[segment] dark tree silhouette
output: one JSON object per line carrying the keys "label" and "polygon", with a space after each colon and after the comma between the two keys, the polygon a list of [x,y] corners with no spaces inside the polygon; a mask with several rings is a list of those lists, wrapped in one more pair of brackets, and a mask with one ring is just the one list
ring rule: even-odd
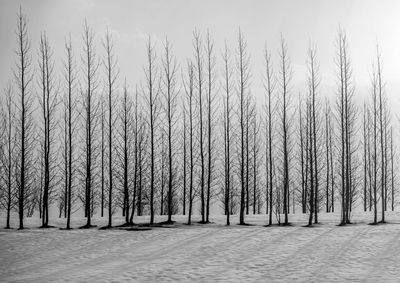
{"label": "dark tree silhouette", "polygon": [[9,82],[4,90],[5,97],[5,101],[3,101],[2,118],[2,128],[0,131],[2,134],[1,145],[2,145],[0,153],[1,154],[0,163],[3,170],[0,179],[4,185],[4,206],[6,210],[6,229],[11,229],[10,220],[11,210],[15,207],[16,183],[14,179],[15,169],[16,142],[15,125],[15,108],[13,98],[13,89],[11,83]]}
{"label": "dark tree silhouette", "polygon": [[99,105],[96,101],[96,95],[98,84],[97,77],[97,73],[99,65],[94,46],[94,33],[93,29],[89,27],[85,20],[83,39],[84,43],[84,54],[82,57],[84,67],[83,68],[85,74],[84,81],[84,89],[81,91],[83,96],[84,119],[85,137],[84,135],[85,145],[84,153],[85,157],[84,165],[85,193],[84,201],[85,205],[85,215],[87,218],[87,223],[81,228],[89,228],[93,226],[91,222],[94,206],[94,170],[96,158],[95,149],[95,135],[98,124]]}
{"label": "dark tree silhouette", "polygon": [[182,155],[183,160],[182,161],[183,173],[182,177],[183,181],[182,204],[182,214],[186,216],[186,205],[187,185],[187,122],[186,118],[187,112],[184,102],[182,105],[183,121],[183,129],[182,127],[183,139],[182,143],[183,149],[183,157]]}
{"label": "dark tree silhouette", "polygon": [[372,78],[372,113],[373,117],[372,128],[373,128],[372,132],[372,142],[373,150],[372,154],[373,162],[372,160],[373,174],[373,196],[374,216],[373,224],[377,224],[377,185],[378,187],[377,180],[378,169],[377,156],[377,142],[378,132],[377,134],[378,126],[377,122],[378,114],[378,108],[377,103],[378,97],[377,88],[377,75],[374,68]]}
{"label": "dark tree silhouette", "polygon": [[367,108],[366,103],[364,103],[363,108],[363,155],[364,153],[363,160],[363,210],[367,212],[367,166],[367,126],[368,128],[367,119]]}
{"label": "dark tree silhouette", "polygon": [[377,81],[376,86],[376,91],[378,96],[379,102],[379,116],[380,144],[381,158],[380,162],[381,166],[381,201],[382,205],[381,218],[381,223],[385,223],[385,213],[386,207],[385,209],[386,195],[385,197],[386,191],[386,163],[385,152],[386,148],[385,143],[385,132],[386,124],[384,120],[385,111],[384,102],[384,85],[382,72],[381,57],[379,47],[378,45],[376,49],[377,54],[376,69],[376,76]]}
{"label": "dark tree silhouette", "polygon": [[[307,168],[306,160],[307,152],[306,153],[305,139],[308,140],[308,138],[304,133],[304,121],[302,100],[299,94],[299,107],[298,105],[299,113],[299,143],[300,159],[300,163],[301,185],[301,201],[302,213],[306,213],[307,211],[307,184],[306,179],[307,181],[306,175],[308,174],[306,169],[304,168]],[[306,114],[307,116],[307,111]]]}
{"label": "dark tree silhouette", "polygon": [[312,139],[310,141],[310,145],[312,149],[312,156],[314,172],[310,176],[311,188],[315,190],[310,194],[315,196],[313,212],[314,212],[314,223],[318,223],[319,197],[319,181],[318,177],[319,169],[318,164],[319,152],[320,146],[319,146],[317,137],[318,133],[318,114],[316,109],[317,103],[318,88],[320,83],[319,72],[319,68],[318,63],[316,57],[316,51],[315,47],[310,47],[308,51],[308,84],[310,99],[311,114],[310,118]]}
{"label": "dark tree silhouette", "polygon": [[176,79],[177,66],[175,57],[171,50],[171,46],[167,38],[164,45],[164,56],[162,61],[163,71],[163,80],[162,78],[163,85],[162,90],[164,98],[164,105],[167,124],[168,162],[168,222],[172,223],[173,203],[173,198],[175,194],[176,178],[176,162],[175,157],[176,155],[174,142],[176,135],[176,129],[177,95],[178,93],[176,87],[177,82]]}
{"label": "dark tree silhouette", "polygon": [[205,50],[206,54],[206,80],[207,84],[206,89],[206,100],[207,122],[207,128],[206,132],[207,140],[207,183],[206,212],[206,223],[209,223],[210,205],[212,194],[211,188],[212,189],[215,178],[213,173],[215,168],[214,164],[215,162],[214,152],[215,148],[214,127],[214,122],[215,114],[214,116],[215,86],[215,77],[216,59],[214,53],[214,43],[208,30],[207,34]]}
{"label": "dark tree silhouette", "polygon": [[271,60],[271,54],[266,46],[264,55],[265,65],[264,85],[266,96],[266,159],[266,163],[267,173],[266,180],[268,190],[269,190],[267,194],[269,203],[267,206],[269,207],[269,225],[272,225],[273,199],[273,148],[272,150],[273,142],[273,110],[274,108],[272,104],[273,102],[273,95],[276,84],[276,81],[274,77],[273,72]]}
{"label": "dark tree silhouette", "polygon": [[390,154],[391,172],[391,210],[394,211],[395,203],[395,183],[394,164],[395,154],[393,140],[393,127],[390,127]]}
{"label": "dark tree silhouette", "polygon": [[240,207],[239,224],[244,226],[245,200],[246,181],[245,170],[245,137],[246,131],[245,126],[245,111],[246,103],[248,95],[249,82],[250,74],[250,70],[249,57],[247,53],[247,43],[244,38],[241,30],[239,30],[238,41],[238,46],[236,62],[237,63],[238,83],[239,109],[240,115],[239,119],[240,129],[240,161],[239,159],[240,169],[241,190],[240,197]]}
{"label": "dark tree silhouette", "polygon": [[101,189],[101,217],[104,217],[105,197],[105,144],[105,130],[106,132],[105,125],[105,117],[106,113],[105,106],[105,99],[103,95],[100,99],[101,99],[100,104],[100,130],[101,140],[100,144],[101,158]]}
{"label": "dark tree silhouette", "polygon": [[188,72],[187,76],[187,80],[184,80],[184,85],[187,103],[188,112],[189,116],[189,172],[189,193],[188,197],[189,201],[188,214],[188,220],[187,224],[190,225],[191,223],[191,219],[193,207],[194,191],[194,159],[194,100],[194,92],[195,68],[193,62],[188,62],[187,71]]}
{"label": "dark tree silhouette", "polygon": [[56,124],[55,117],[56,113],[58,89],[56,87],[54,80],[54,62],[52,58],[53,53],[50,47],[46,34],[42,33],[40,41],[39,55],[40,55],[39,67],[41,76],[40,85],[42,91],[42,95],[40,102],[43,118],[42,138],[44,139],[42,142],[44,170],[42,210],[42,228],[48,228],[49,214],[49,204],[52,191],[54,184],[54,145],[54,135]]}
{"label": "dark tree silhouette", "polygon": [[203,115],[203,109],[204,105],[203,98],[203,88],[204,80],[203,76],[204,74],[203,67],[204,61],[202,49],[203,47],[202,41],[200,35],[198,31],[194,31],[193,35],[194,59],[197,78],[196,84],[198,95],[197,101],[198,99],[199,123],[199,140],[200,164],[201,168],[200,177],[200,190],[201,212],[202,217],[201,219],[201,223],[206,223],[205,212],[206,214],[205,205],[206,207],[205,198],[205,165],[204,140],[204,128],[203,124],[204,120]]}
{"label": "dark tree silhouette", "polygon": [[18,143],[18,147],[20,163],[17,169],[19,173],[18,190],[19,229],[24,229],[24,209],[32,188],[34,184],[33,183],[32,169],[33,139],[32,133],[33,129],[33,121],[32,117],[33,99],[31,89],[31,85],[33,78],[31,71],[32,58],[30,53],[31,45],[28,35],[27,18],[22,12],[22,8],[20,8],[17,18],[17,28],[16,32],[17,42],[17,47],[15,51],[17,57],[14,72],[15,79],[18,96],[18,118],[19,126],[17,127]]}
{"label": "dark tree silhouette", "polygon": [[[113,160],[113,150],[114,152],[113,143],[113,128],[115,125],[115,118],[113,112],[114,108],[114,104],[113,99],[115,95],[117,84],[118,70],[116,57],[114,53],[114,44],[112,36],[107,28],[103,45],[106,53],[106,57],[104,59],[104,64],[106,72],[106,82],[108,106],[108,171],[108,183],[109,187],[108,190],[109,194],[108,201],[108,228],[112,227],[112,214],[113,184],[114,178],[113,171],[114,167]],[[129,198],[128,188],[124,186],[124,206],[125,210],[126,222],[128,222],[129,212],[129,205],[127,206]]]}
{"label": "dark tree silhouette", "polygon": [[224,160],[224,164],[225,194],[224,200],[225,208],[224,206],[226,217],[226,225],[230,225],[230,206],[231,198],[230,200],[231,192],[231,164],[232,160],[231,155],[231,129],[232,109],[231,98],[233,85],[232,81],[233,71],[231,67],[231,63],[230,52],[228,49],[226,42],[224,51],[222,55],[223,62],[224,86],[223,86],[225,94],[224,103],[224,154],[225,152]]}
{"label": "dark tree silhouette", "polygon": [[[128,88],[125,81],[123,92],[120,115],[119,115],[122,128],[120,135],[121,144],[120,147],[120,153],[122,181],[123,205],[125,220],[125,225],[133,224],[133,216],[134,206],[136,195],[136,189],[135,185],[133,189],[132,210],[132,214],[130,214],[131,201],[130,200],[130,194],[132,183],[134,184],[135,180],[136,173],[132,171],[132,157],[134,157],[134,149],[131,145],[135,143],[135,130],[134,117],[132,112],[133,108],[133,103],[128,94]],[[133,181],[132,178],[132,174],[133,176]]]}
{"label": "dark tree silhouette", "polygon": [[315,164],[314,163],[314,159],[315,157],[313,153],[313,134],[312,111],[312,102],[311,104],[312,96],[310,92],[310,95],[307,100],[306,106],[307,110],[307,120],[306,118],[307,124],[306,122],[307,128],[307,137],[309,141],[308,143],[309,159],[308,158],[309,164],[309,169],[310,167],[309,174],[310,178],[309,179],[310,184],[309,203],[309,217],[308,226],[312,226],[313,222],[313,216],[315,212],[315,204],[314,206],[315,198],[314,196],[315,192],[315,175],[314,177],[315,172],[313,168],[314,168]]}
{"label": "dark tree silhouette", "polygon": [[350,64],[350,60],[348,52],[348,43],[346,35],[344,31],[340,29],[338,32],[337,42],[336,63],[338,70],[338,100],[337,107],[338,115],[337,115],[340,133],[340,154],[341,158],[339,162],[341,169],[340,173],[341,181],[342,210],[341,217],[341,225],[345,225],[351,223],[350,218],[352,195],[353,191],[352,184],[354,176],[353,165],[351,161],[354,154],[352,147],[354,143],[354,123],[356,114],[353,102],[354,88],[352,81],[352,69]]}
{"label": "dark tree silhouette", "polygon": [[290,167],[289,163],[290,159],[290,126],[289,108],[290,102],[290,85],[292,77],[292,70],[290,64],[290,60],[287,53],[287,46],[286,42],[283,37],[281,37],[280,50],[279,49],[280,63],[280,79],[279,81],[281,89],[281,103],[280,108],[282,131],[282,166],[283,198],[284,225],[289,225],[288,216],[289,204],[290,176],[290,172],[289,174]]}
{"label": "dark tree silhouette", "polygon": [[71,220],[72,200],[73,196],[72,191],[75,170],[74,165],[74,150],[73,135],[76,129],[76,121],[77,117],[75,108],[76,108],[75,96],[76,86],[76,69],[72,47],[71,38],[70,38],[65,44],[66,56],[66,60],[64,63],[64,78],[66,86],[65,92],[64,105],[65,110],[64,112],[66,116],[65,119],[66,123],[64,128],[66,134],[64,138],[65,142],[64,144],[66,148],[65,152],[67,161],[65,170],[67,173],[66,182],[67,192],[66,196],[67,202],[66,201],[67,221],[66,229],[71,229]]}
{"label": "dark tree silhouette", "polygon": [[148,113],[148,120],[150,135],[150,225],[154,224],[154,213],[155,215],[154,206],[155,182],[155,161],[156,153],[155,146],[157,131],[157,120],[159,109],[159,94],[158,71],[156,64],[156,54],[150,36],[147,42],[147,49],[146,53],[147,59],[147,66],[145,70],[146,81],[145,84],[145,89],[142,91],[145,95]]}

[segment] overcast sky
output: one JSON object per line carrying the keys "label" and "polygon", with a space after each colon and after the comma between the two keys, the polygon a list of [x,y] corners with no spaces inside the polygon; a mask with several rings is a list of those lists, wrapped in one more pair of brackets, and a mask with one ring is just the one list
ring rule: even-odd
{"label": "overcast sky", "polygon": [[335,49],[335,40],[339,26],[343,27],[347,32],[351,58],[353,65],[357,96],[361,98],[368,96],[369,77],[376,44],[380,43],[388,94],[393,103],[398,104],[400,87],[400,1],[353,1],[345,0],[325,1],[321,0],[305,1],[237,1],[227,0],[209,1],[177,0],[150,1],[62,0],[30,1],[0,0],[0,87],[3,89],[8,79],[12,76],[11,69],[15,60],[14,50],[16,45],[15,36],[16,16],[20,3],[29,20],[29,34],[32,45],[35,67],[40,31],[46,31],[54,51],[58,68],[64,58],[64,39],[71,32],[76,56],[79,64],[82,51],[82,33],[85,18],[96,32],[97,52],[100,56],[104,54],[101,43],[107,25],[114,34],[117,55],[120,63],[121,79],[126,76],[128,82],[132,87],[143,78],[143,66],[145,58],[145,42],[149,34],[156,40],[158,49],[161,50],[163,40],[168,36],[179,63],[184,63],[187,57],[192,55],[192,32],[196,28],[205,33],[208,27],[214,39],[219,58],[225,39],[231,48],[236,48],[238,29],[241,28],[248,42],[252,65],[252,92],[261,98],[262,92],[261,83],[263,52],[266,41],[271,49],[275,64],[277,59],[277,50],[281,32],[286,39],[294,73],[293,93],[303,90],[306,74],[306,58],[309,41],[317,45],[322,79],[321,93],[330,96],[334,94],[335,72],[334,59]]}

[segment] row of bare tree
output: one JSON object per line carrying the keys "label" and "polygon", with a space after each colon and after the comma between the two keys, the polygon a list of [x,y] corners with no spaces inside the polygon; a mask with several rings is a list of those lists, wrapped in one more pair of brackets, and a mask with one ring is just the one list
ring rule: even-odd
{"label": "row of bare tree", "polygon": [[145,80],[133,90],[121,80],[111,32],[107,29],[102,41],[103,55],[97,55],[94,30],[85,22],[83,34],[83,51],[78,65],[70,36],[66,41],[61,80],[57,78],[52,48],[46,33],[40,35],[37,65],[39,72],[35,73],[26,17],[20,9],[17,24],[17,42],[14,81],[6,86],[1,106],[0,196],[9,229],[12,210],[18,212],[20,229],[24,229],[24,218],[38,212],[44,228],[49,226],[50,208],[58,209],[59,217],[67,218],[67,229],[71,229],[71,214],[82,210],[87,221],[83,228],[91,228],[94,213],[108,213],[108,228],[113,226],[113,214],[120,211],[125,218],[125,225],[133,225],[134,215],[150,214],[150,224],[154,224],[156,215],[168,215],[167,223],[173,223],[172,216],[178,213],[186,214],[188,224],[192,224],[192,216],[197,209],[201,215],[201,223],[209,223],[212,209],[220,204],[226,216],[226,224],[230,225],[230,215],[239,213],[239,224],[245,224],[245,215],[267,213],[269,226],[275,221],[288,226],[290,213],[298,209],[309,214],[309,225],[317,224],[319,211],[334,212],[340,203],[342,226],[351,223],[351,213],[359,203],[365,211],[374,209],[373,223],[378,223],[378,204],[381,203],[381,222],[385,222],[385,211],[396,206],[396,156],[390,110],[386,93],[379,47],[372,69],[371,98],[360,108],[355,101],[355,90],[347,38],[343,30],[338,31],[335,59],[337,77],[336,100],[321,95],[321,78],[316,46],[310,45],[308,52],[307,90],[299,95],[297,104],[293,91],[293,73],[286,40],[281,36],[277,67],[273,67],[271,51],[267,46],[264,51],[264,103],[260,103],[251,90],[251,64],[246,41],[240,30],[234,54],[226,44],[220,55],[215,49],[214,40],[208,30],[204,36],[196,30],[193,34],[193,56],[182,66],[178,65],[171,43],[166,38],[160,58],[150,36],[146,48]]}

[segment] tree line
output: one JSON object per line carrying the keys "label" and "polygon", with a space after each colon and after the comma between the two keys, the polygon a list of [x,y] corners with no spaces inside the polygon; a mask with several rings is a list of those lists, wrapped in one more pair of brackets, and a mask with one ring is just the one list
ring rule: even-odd
{"label": "tree line", "polygon": [[330,98],[322,93],[317,47],[311,43],[307,51],[306,91],[295,94],[289,49],[283,35],[276,55],[266,44],[264,49],[263,94],[262,104],[252,92],[252,66],[245,36],[240,29],[234,49],[225,44],[223,50],[216,50],[211,32],[194,31],[192,37],[193,55],[183,64],[178,63],[171,43],[166,37],[160,49],[148,36],[145,53],[144,80],[133,89],[121,77],[112,33],[107,29],[102,37],[101,53],[96,45],[96,33],[85,20],[82,36],[83,49],[79,51],[72,45],[71,36],[66,37],[62,70],[56,70],[51,42],[45,32],[41,32],[37,54],[31,47],[27,18],[20,8],[17,18],[14,74],[4,89],[1,101],[0,188],[1,209],[6,213],[6,228],[10,228],[10,219],[13,211],[19,215],[19,229],[24,229],[24,219],[38,212],[43,228],[49,227],[49,208],[57,208],[58,216],[67,218],[66,228],[71,229],[71,214],[82,210],[86,219],[85,229],[93,226],[92,217],[97,213],[108,218],[108,227],[113,227],[113,214],[122,213],[126,225],[133,225],[135,216],[150,215],[149,225],[155,224],[155,215],[168,215],[167,223],[173,223],[173,214],[187,215],[187,223],[192,224],[192,214],[201,214],[200,223],[209,223],[212,207],[219,206],[226,216],[228,226],[231,214],[239,214],[239,224],[244,225],[247,214],[265,214],[267,224],[290,225],[289,216],[297,211],[309,215],[308,226],[318,223],[318,213],[340,211],[340,225],[351,224],[351,212],[360,204],[364,211],[374,211],[372,223],[385,222],[385,211],[394,210],[397,203],[396,150],[390,106],[386,92],[380,49],[378,45],[371,69],[370,95],[361,106],[355,100],[356,92],[347,36],[343,29],[338,29],[334,56],[336,80],[335,97]]}

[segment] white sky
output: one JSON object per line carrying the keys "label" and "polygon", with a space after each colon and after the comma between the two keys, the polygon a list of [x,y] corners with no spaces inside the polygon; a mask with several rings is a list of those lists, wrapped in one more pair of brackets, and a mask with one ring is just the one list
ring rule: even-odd
{"label": "white sky", "polygon": [[205,34],[208,27],[215,41],[218,57],[226,39],[231,48],[236,48],[237,33],[240,26],[248,42],[252,65],[252,94],[262,97],[261,78],[263,63],[263,51],[266,40],[276,63],[278,45],[281,31],[287,42],[294,72],[293,92],[301,91],[305,83],[307,49],[310,41],[317,45],[322,81],[321,93],[330,97],[334,94],[335,72],[333,60],[335,52],[334,45],[338,27],[343,27],[347,32],[356,85],[356,96],[362,98],[368,96],[369,76],[377,39],[381,47],[385,78],[389,97],[394,105],[399,105],[400,77],[400,1],[341,0],[331,1],[320,0],[300,1],[296,0],[260,1],[205,0],[200,1],[186,0],[153,1],[59,0],[29,1],[0,0],[0,88],[3,89],[8,79],[12,77],[11,69],[15,60],[14,50],[15,42],[16,14],[21,4],[29,20],[29,30],[35,67],[40,32],[45,30],[54,50],[58,68],[64,58],[64,39],[71,32],[77,61],[79,64],[82,51],[82,32],[85,18],[96,31],[97,53],[103,55],[101,40],[107,25],[113,31],[116,42],[116,51],[119,58],[121,79],[126,76],[128,82],[132,87],[143,78],[143,65],[145,61],[145,42],[148,34],[152,35],[157,41],[158,50],[161,51],[161,41],[167,36],[172,44],[179,63],[185,64],[185,59],[192,55],[192,33],[195,27]]}

